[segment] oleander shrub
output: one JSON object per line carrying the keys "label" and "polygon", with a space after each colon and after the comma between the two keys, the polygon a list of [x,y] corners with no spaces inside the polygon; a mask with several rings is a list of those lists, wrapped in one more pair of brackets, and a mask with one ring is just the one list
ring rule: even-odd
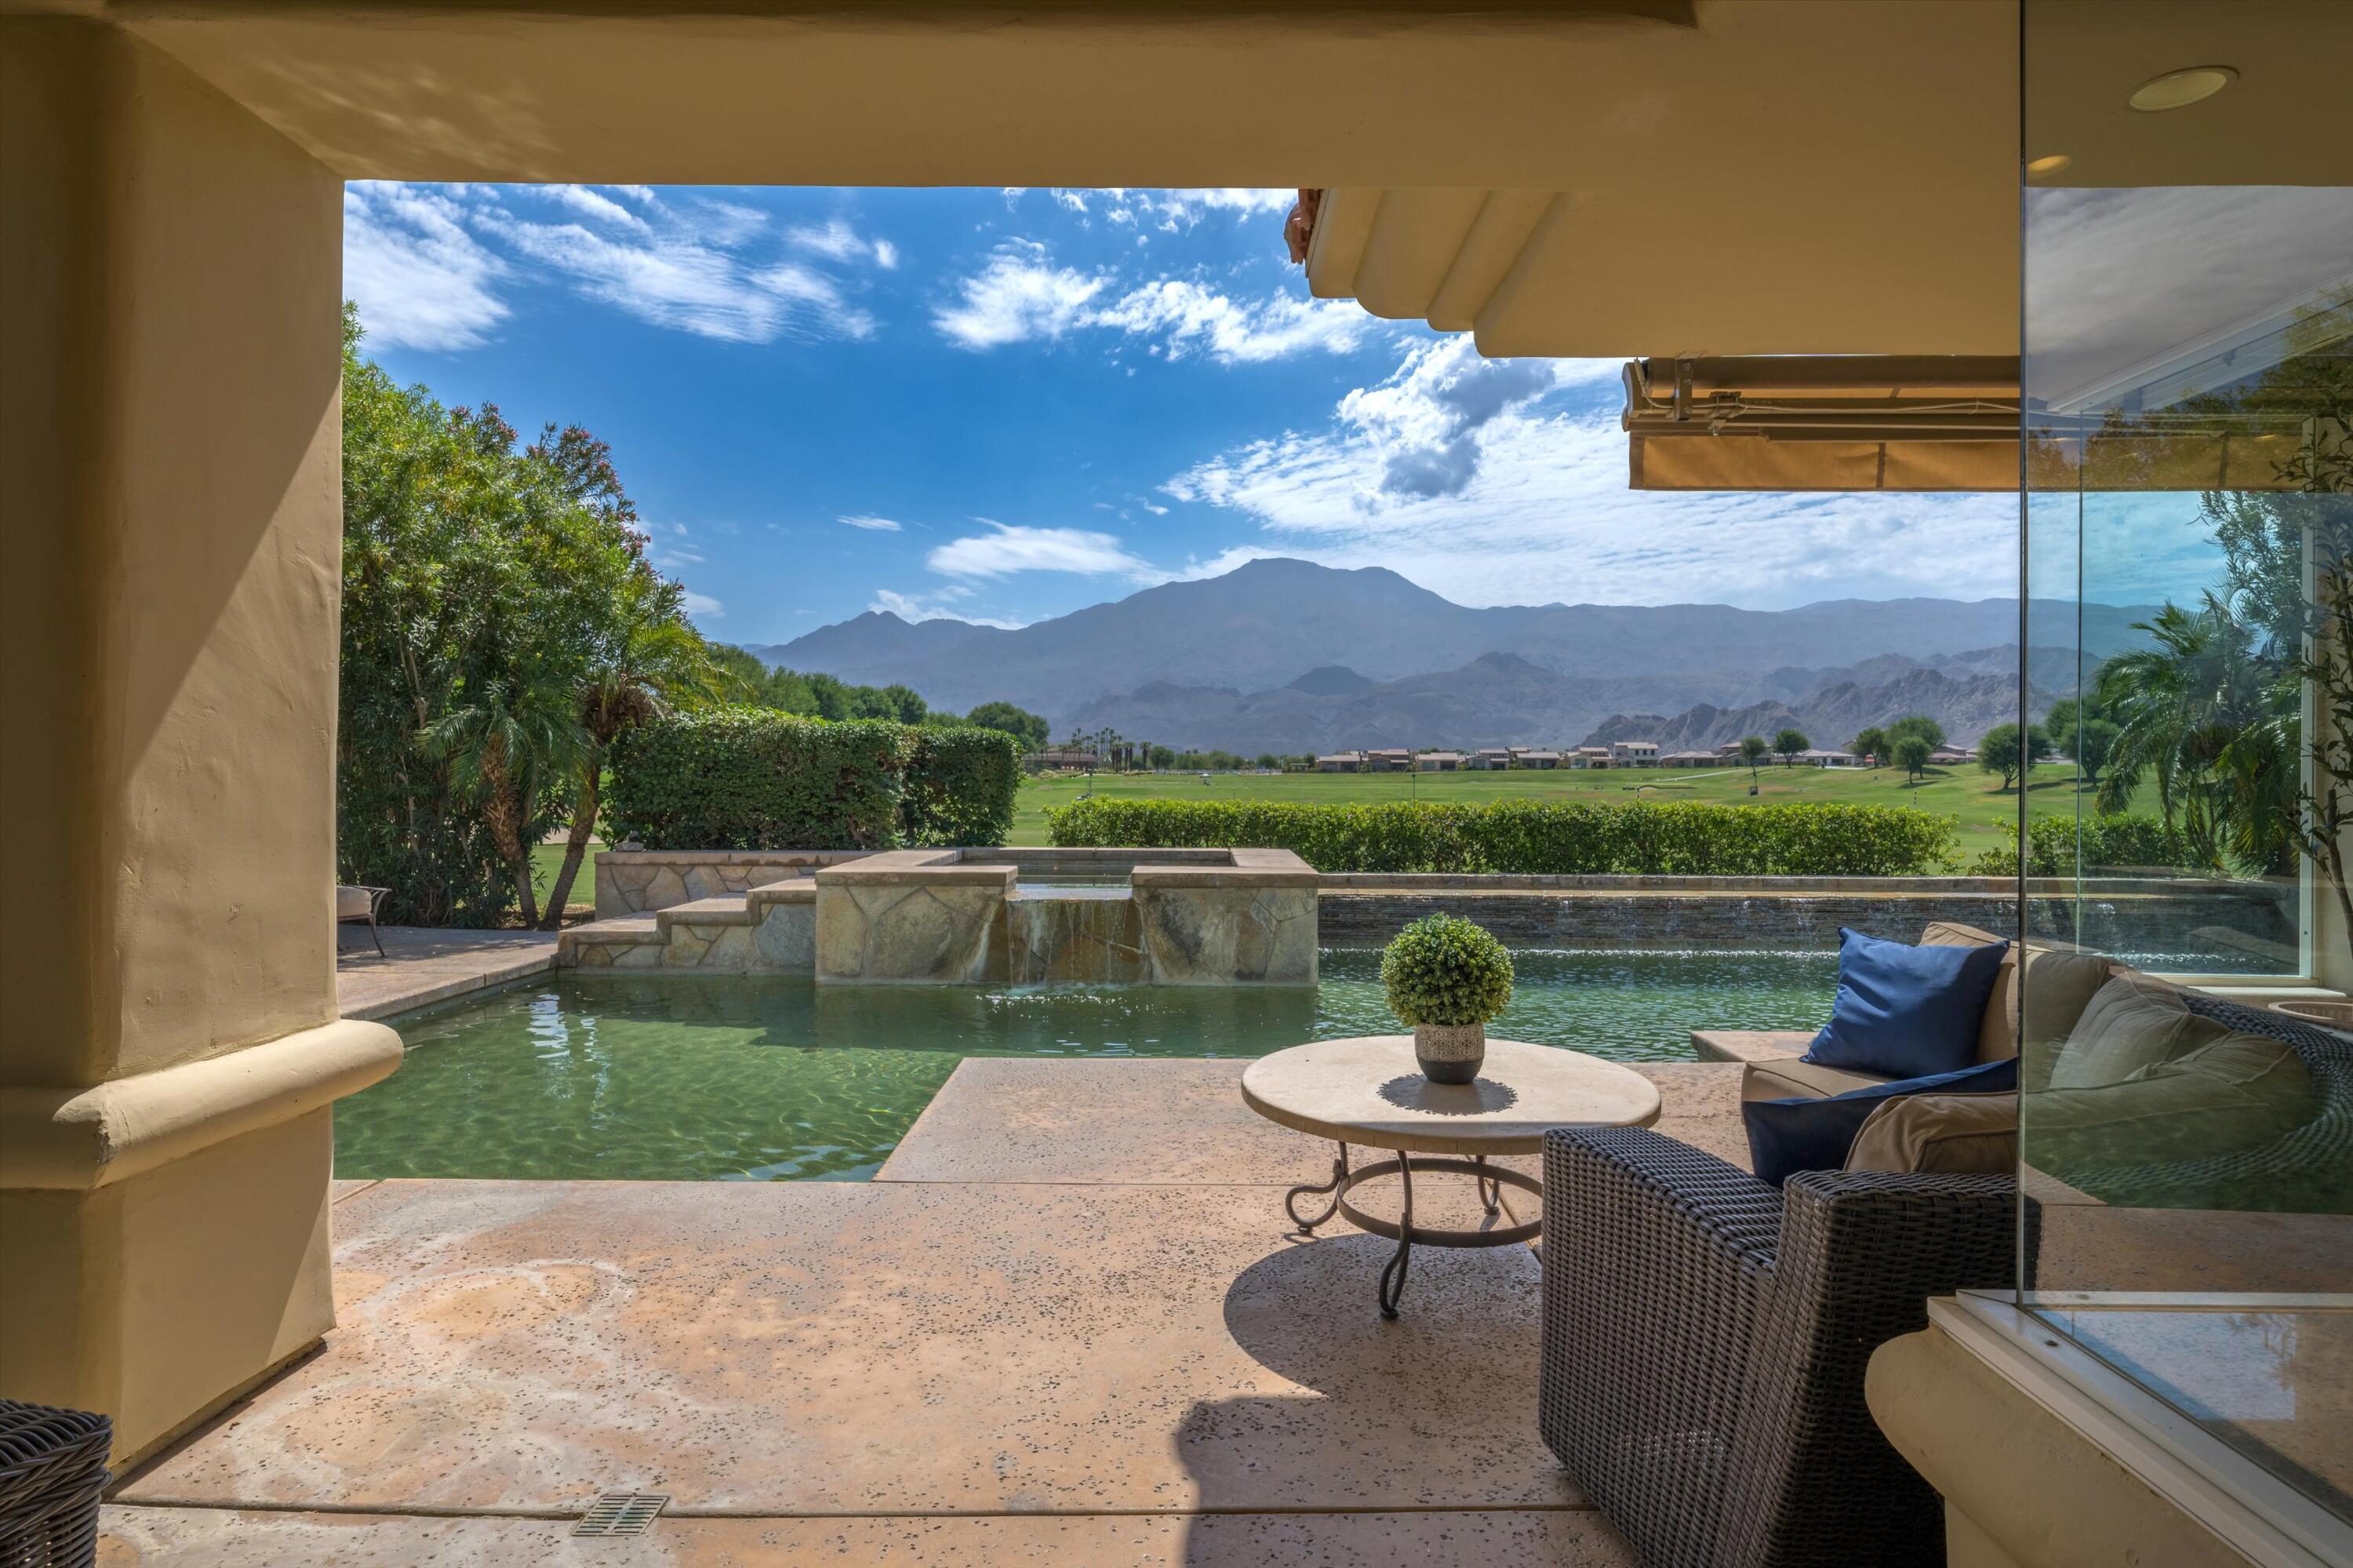
{"label": "oleander shrub", "polygon": [[[2078,821],[2071,817],[2041,818],[2029,823],[2027,874],[2037,877],[2062,877],[2076,875],[2079,864],[2086,874],[2148,869],[2194,869],[2194,857],[2179,832],[2168,828],[2161,819],[2141,814],[2099,814]],[[2002,824],[2010,842],[1981,853],[1970,868],[1972,875],[2016,876],[2020,870],[2015,826]]]}
{"label": "oleander shrub", "polygon": [[1349,805],[1097,799],[1048,811],[1050,842],[1059,846],[1166,848],[1250,846],[1290,849],[1320,871],[1333,873],[1879,876],[1936,874],[1958,861],[1957,819],[1893,807],[1813,802],[1746,806],[1694,802],[1504,801],[1483,805],[1427,802]]}
{"label": "oleander shrub", "polygon": [[653,849],[890,849],[903,842],[902,805],[906,772],[915,752],[914,732],[907,726],[881,720],[830,722],[749,706],[731,706],[656,719],[626,734],[615,744],[605,820],[614,842],[634,839]]}
{"label": "oleander shrub", "polygon": [[1408,1026],[1428,1024],[1458,1026],[1484,1023],[1501,1012],[1511,999],[1514,976],[1509,953],[1491,933],[1469,919],[1435,913],[1408,924],[1385,948],[1380,971],[1388,1005],[1396,1017]]}
{"label": "oleander shrub", "polygon": [[994,727],[970,726],[923,727],[914,730],[913,754],[907,767],[902,803],[903,832],[908,844],[923,847],[1001,846],[1011,832],[1019,779],[1020,741],[1011,734]]}

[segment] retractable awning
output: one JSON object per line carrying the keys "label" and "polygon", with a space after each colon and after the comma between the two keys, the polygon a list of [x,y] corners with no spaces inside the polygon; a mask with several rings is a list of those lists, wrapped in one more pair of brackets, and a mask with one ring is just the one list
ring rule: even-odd
{"label": "retractable awning", "polygon": [[2018,488],[2021,404],[2016,356],[1778,356],[1648,357],[1628,363],[1624,372],[1630,486],[1640,491],[2001,491]]}

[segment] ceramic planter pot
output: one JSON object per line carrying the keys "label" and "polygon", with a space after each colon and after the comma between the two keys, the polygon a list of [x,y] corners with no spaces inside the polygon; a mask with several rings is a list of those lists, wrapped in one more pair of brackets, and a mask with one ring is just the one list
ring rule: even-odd
{"label": "ceramic planter pot", "polygon": [[1464,1085],[1473,1082],[1482,1063],[1486,1037],[1484,1024],[1448,1025],[1423,1023],[1414,1027],[1415,1054],[1421,1071],[1430,1081],[1440,1084]]}

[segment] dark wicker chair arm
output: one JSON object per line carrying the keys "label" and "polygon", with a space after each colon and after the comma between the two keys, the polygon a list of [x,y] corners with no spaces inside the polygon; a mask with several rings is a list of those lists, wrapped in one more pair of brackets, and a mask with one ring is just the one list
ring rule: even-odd
{"label": "dark wicker chair arm", "polygon": [[1750,1399],[1733,1453],[1721,1561],[1759,1564],[1913,1563],[1942,1531],[1936,1498],[1885,1441],[1863,1402],[1867,1361],[1880,1344],[1926,1327],[1927,1299],[1968,1288],[2006,1289],[2015,1278],[2018,1192],[2010,1177],[1820,1171],[1797,1174],[1788,1182],[1775,1277],[1761,1311],[1750,1368]]}
{"label": "dark wicker chair arm", "polygon": [[1728,1480],[1734,1413],[1743,1400],[1753,1331],[1772,1276],[1782,1204],[1779,1192],[1719,1159],[1645,1129],[1571,1128],[1546,1134],[1539,1428],[1567,1470],[1646,1557],[1662,1564],[1710,1563],[1660,1545],[1709,1535]]}

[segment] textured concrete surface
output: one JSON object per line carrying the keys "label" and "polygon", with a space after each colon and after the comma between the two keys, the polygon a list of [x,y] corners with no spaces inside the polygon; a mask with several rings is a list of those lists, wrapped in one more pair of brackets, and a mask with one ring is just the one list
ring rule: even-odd
{"label": "textured concrete surface", "polygon": [[386,1181],[335,1206],[340,1326],[323,1350],[128,1480],[118,1500],[180,1505],[520,1510],[575,1509],[606,1489],[671,1491],[683,1508],[764,1513],[1050,1512],[1556,1507],[1578,1500],[1535,1433],[1536,1264],[1525,1248],[1417,1254],[1405,1319],[1385,1324],[1373,1308],[1372,1282],[1388,1245],[1340,1226],[1315,1242],[1294,1241],[1266,1188]]}
{"label": "textured concrete surface", "polygon": [[511,930],[465,930],[385,927],[379,931],[386,955],[379,958],[363,926],[340,927],[336,982],[340,1015],[350,1019],[377,1019],[551,969],[554,965],[557,934]]}
{"label": "textured concrete surface", "polygon": [[1635,1558],[1606,1523],[1588,1511],[1539,1510],[1285,1515],[934,1517],[902,1519],[709,1519],[665,1514],[642,1539],[573,1540],[568,1521],[504,1518],[432,1518],[111,1507],[102,1515],[99,1563],[102,1568],[269,1568],[280,1564],[332,1563],[340,1568],[512,1568],[518,1563],[632,1568],[794,1568],[812,1564],[904,1564],[911,1568],[1257,1568],[1274,1563],[1309,1568],[1489,1568],[1541,1563],[1552,1568],[1634,1568]]}

